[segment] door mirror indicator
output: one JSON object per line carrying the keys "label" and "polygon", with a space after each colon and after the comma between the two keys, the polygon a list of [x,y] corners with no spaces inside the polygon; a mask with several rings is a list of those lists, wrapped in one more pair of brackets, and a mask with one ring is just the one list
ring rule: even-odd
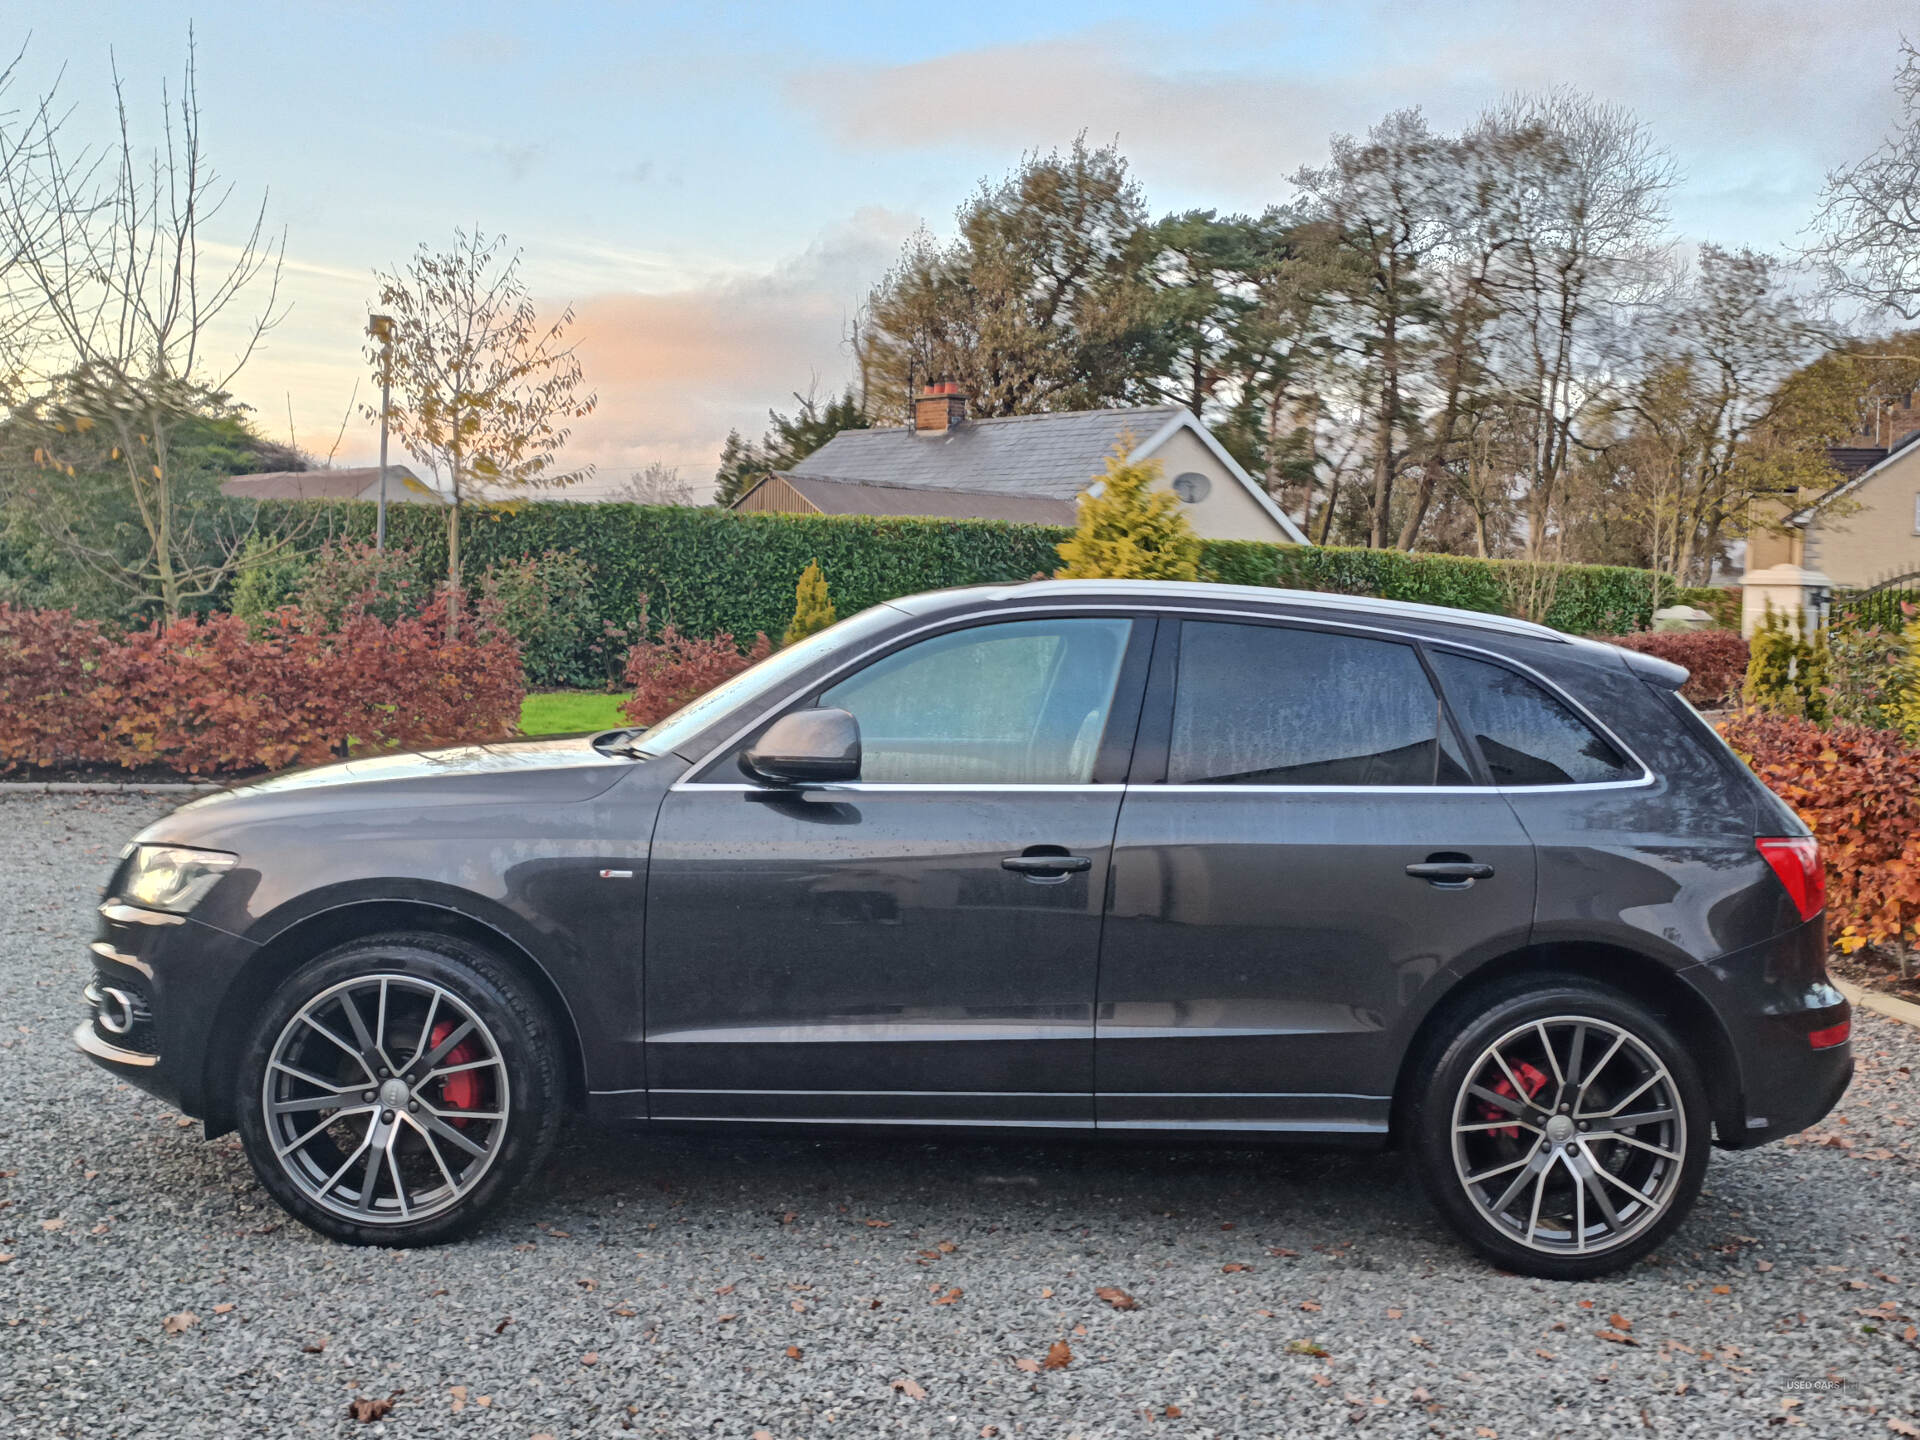
{"label": "door mirror indicator", "polygon": [[778,784],[792,784],[854,781],[860,778],[862,757],[858,720],[845,709],[822,708],[796,711],[779,718],[741,755],[740,768],[752,778]]}

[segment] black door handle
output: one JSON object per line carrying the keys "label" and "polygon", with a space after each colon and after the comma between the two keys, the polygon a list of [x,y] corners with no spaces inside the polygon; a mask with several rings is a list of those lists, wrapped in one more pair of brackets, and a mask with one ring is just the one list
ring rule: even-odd
{"label": "black door handle", "polygon": [[1410,877],[1425,879],[1436,884],[1462,884],[1493,877],[1495,870],[1491,864],[1464,861],[1431,861],[1406,865],[1405,872]]}
{"label": "black door handle", "polygon": [[1088,871],[1093,861],[1088,857],[1062,854],[1044,855],[1024,855],[1004,857],[1000,863],[1003,869],[1025,874],[1047,876]]}

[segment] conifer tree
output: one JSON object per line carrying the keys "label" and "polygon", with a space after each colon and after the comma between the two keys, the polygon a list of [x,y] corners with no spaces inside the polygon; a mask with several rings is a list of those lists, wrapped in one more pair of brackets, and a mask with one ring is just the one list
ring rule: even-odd
{"label": "conifer tree", "polygon": [[790,645],[835,623],[837,615],[822,571],[816,560],[810,562],[799,579],[796,590],[796,610],[783,636],[782,645]]}
{"label": "conifer tree", "polygon": [[1076,532],[1057,547],[1062,563],[1056,578],[1128,578],[1186,580],[1196,579],[1200,546],[1180,508],[1180,500],[1169,490],[1152,488],[1162,473],[1159,460],[1130,463],[1126,441],[1108,459],[1105,475],[1078,498]]}

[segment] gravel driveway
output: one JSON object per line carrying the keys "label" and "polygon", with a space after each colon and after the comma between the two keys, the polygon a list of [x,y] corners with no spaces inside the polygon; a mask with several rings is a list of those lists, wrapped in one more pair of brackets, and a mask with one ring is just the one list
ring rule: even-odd
{"label": "gravel driveway", "polygon": [[[71,1048],[96,893],[121,842],[163,805],[62,795],[0,800],[0,894],[8,908],[0,964],[0,1432],[10,1436],[573,1435],[1084,1437],[1131,1435],[1750,1433],[1770,1423],[1828,1432],[1920,1436],[1920,1171],[1915,1150],[1920,1035],[1870,1014],[1855,1020],[1861,1073],[1841,1111],[1800,1143],[1713,1159],[1707,1193],[1668,1249],[1620,1279],[1559,1285],[1494,1273],[1451,1242],[1394,1156],[1111,1148],[652,1140],[574,1128],[546,1174],[474,1240],[434,1251],[355,1250],[326,1243],[284,1218],[253,1181],[234,1137],[207,1144],[190,1124],[84,1062]],[[351,1403],[392,1400],[385,1418],[361,1424]]]}

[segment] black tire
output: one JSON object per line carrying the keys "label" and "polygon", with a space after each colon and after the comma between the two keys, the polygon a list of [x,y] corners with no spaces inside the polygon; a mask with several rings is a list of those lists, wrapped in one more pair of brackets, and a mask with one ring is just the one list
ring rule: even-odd
{"label": "black tire", "polygon": [[[539,1167],[552,1147],[561,1123],[565,1089],[556,1025],[541,999],[496,955],[459,939],[423,933],[388,933],[345,942],[303,966],[275,991],[251,1028],[242,1052],[235,1111],[247,1156],[260,1182],[288,1212],[312,1230],[347,1243],[405,1248],[447,1241],[471,1229]],[[344,1155],[343,1173],[331,1184],[327,1177]]]}
{"label": "black tire", "polygon": [[[1469,1245],[1502,1268],[1547,1279],[1582,1279],[1622,1270],[1652,1251],[1683,1221],[1699,1192],[1710,1148],[1710,1112],[1704,1084],[1684,1045],[1663,1020],[1626,994],[1574,975],[1533,974],[1498,982],[1455,1009],[1416,1060],[1406,1136],[1422,1181],[1435,1206]],[[1671,1113],[1668,1120],[1621,1124]]]}

